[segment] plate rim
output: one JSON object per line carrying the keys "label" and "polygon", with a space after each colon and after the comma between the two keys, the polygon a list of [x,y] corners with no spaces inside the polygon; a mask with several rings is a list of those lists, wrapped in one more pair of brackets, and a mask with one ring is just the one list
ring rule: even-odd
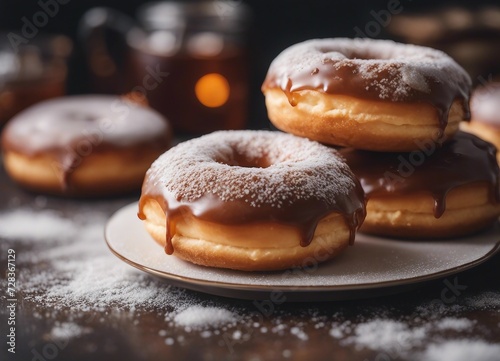
{"label": "plate rim", "polygon": [[198,287],[216,287],[227,290],[233,290],[257,292],[279,292],[288,293],[327,292],[340,292],[363,291],[413,285],[428,282],[466,271],[478,266],[491,258],[500,251],[500,239],[497,240],[492,249],[483,256],[474,260],[461,265],[427,275],[417,276],[401,280],[394,280],[368,283],[340,285],[291,286],[283,285],[258,285],[229,282],[204,280],[190,277],[177,275],[172,273],[159,270],[136,262],[124,256],[113,248],[109,240],[108,232],[110,225],[119,213],[125,212],[129,208],[137,206],[138,202],[133,202],[120,208],[109,217],[104,228],[104,238],[107,245],[111,252],[122,261],[137,269],[161,278],[177,282],[181,284],[187,284],[186,288],[194,289],[187,286],[192,285],[197,286],[196,290],[201,289]]}

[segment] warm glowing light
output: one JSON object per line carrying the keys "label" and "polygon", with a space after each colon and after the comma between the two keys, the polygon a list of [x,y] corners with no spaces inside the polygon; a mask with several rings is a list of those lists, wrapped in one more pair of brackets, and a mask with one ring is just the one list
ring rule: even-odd
{"label": "warm glowing light", "polygon": [[212,108],[219,107],[225,104],[229,98],[230,90],[229,84],[225,77],[219,74],[213,73],[204,76],[200,78],[197,82],[195,86],[195,90],[196,96],[201,103],[206,106]]}

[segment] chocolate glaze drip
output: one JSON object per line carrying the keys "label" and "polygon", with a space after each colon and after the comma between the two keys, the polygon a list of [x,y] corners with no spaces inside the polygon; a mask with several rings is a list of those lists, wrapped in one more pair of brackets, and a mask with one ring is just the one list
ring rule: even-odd
{"label": "chocolate glaze drip", "polygon": [[348,196],[338,196],[333,205],[316,199],[298,200],[285,207],[275,207],[268,205],[253,207],[249,205],[248,200],[242,199],[227,201],[221,201],[218,197],[211,194],[207,194],[192,202],[180,200],[172,193],[160,189],[158,183],[151,181],[146,177],[143,187],[142,194],[139,204],[139,218],[144,220],[143,205],[151,198],[157,201],[165,213],[166,217],[166,245],[165,250],[168,255],[173,253],[172,239],[176,232],[176,224],[179,219],[188,216],[202,220],[225,225],[245,225],[272,222],[293,227],[299,232],[301,246],[306,247],[311,243],[317,226],[320,220],[332,213],[340,213],[343,217],[350,230],[350,244],[353,244],[355,233],[365,218],[364,197],[361,186],[355,187]]}
{"label": "chocolate glaze drip", "polygon": [[423,193],[430,194],[434,200],[434,215],[437,219],[442,216],[446,209],[446,199],[448,192],[457,187],[475,183],[484,183],[488,185],[489,189],[490,202],[494,204],[500,202],[500,173],[496,158],[496,148],[492,145],[471,134],[459,131],[456,136],[440,148],[429,143],[429,148],[409,153],[384,153],[364,151],[347,148],[340,151],[360,181],[368,199],[373,196],[396,196]]}
{"label": "chocolate glaze drip", "polygon": [[[72,181],[72,176],[90,154],[104,154],[112,152],[122,152],[121,155],[122,160],[126,159],[131,164],[136,161],[141,163],[146,158],[151,157],[151,152],[153,151],[159,154],[167,150],[170,143],[170,136],[164,135],[163,139],[159,137],[153,141],[140,143],[127,148],[127,155],[124,154],[123,146],[105,142],[104,141],[91,148],[89,152],[79,153],[77,150],[80,142],[76,141],[68,145],[64,148],[51,148],[46,150],[55,160],[51,165],[59,180],[60,188],[63,192],[71,193],[74,189]],[[38,152],[33,155],[41,154]]]}
{"label": "chocolate glaze drip", "polygon": [[469,100],[471,79],[463,69],[444,53],[433,49],[378,40],[354,39],[319,39],[297,44],[286,50],[273,61],[262,87],[263,91],[273,88],[279,88],[284,92],[293,107],[297,104],[295,93],[302,90],[317,90],[325,93],[346,95],[364,99],[392,102],[429,103],[436,109],[442,134],[447,124],[449,112],[454,101],[461,101],[464,112],[464,119],[470,119]]}

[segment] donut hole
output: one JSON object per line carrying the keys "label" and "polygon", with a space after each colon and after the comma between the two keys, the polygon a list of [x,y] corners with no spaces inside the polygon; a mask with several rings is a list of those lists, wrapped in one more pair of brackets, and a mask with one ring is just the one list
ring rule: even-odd
{"label": "donut hole", "polygon": [[368,60],[381,59],[386,57],[382,54],[374,54],[367,49],[360,49],[362,48],[354,49],[351,48],[347,49],[343,49],[342,53],[337,50],[330,47],[319,47],[319,52],[329,57],[325,60],[335,61],[347,59]]}
{"label": "donut hole", "polygon": [[74,112],[70,111],[65,113],[62,118],[68,119],[74,121],[81,121],[92,122],[98,119],[95,115],[83,112]]}
{"label": "donut hole", "polygon": [[230,166],[242,167],[249,168],[267,168],[273,164],[266,156],[254,157],[244,153],[234,152],[230,157],[223,159],[218,159],[217,162],[223,164]]}
{"label": "donut hole", "polygon": [[[320,46],[317,50],[322,54],[328,58],[322,62],[331,62],[335,63],[342,60],[363,60],[368,61],[372,60],[379,61],[386,61],[399,59],[403,60],[419,56],[418,52],[406,50],[406,52],[400,51],[396,52],[393,48],[380,46],[380,47],[367,46],[367,44],[361,44],[350,44],[349,46],[339,47],[333,47],[330,45]],[[431,54],[427,54],[429,58],[436,59],[436,57]]]}
{"label": "donut hole", "polygon": [[371,60],[382,59],[383,57],[368,53],[367,51],[362,51],[358,50],[353,50],[350,52],[346,52],[345,54],[347,59],[360,60]]}

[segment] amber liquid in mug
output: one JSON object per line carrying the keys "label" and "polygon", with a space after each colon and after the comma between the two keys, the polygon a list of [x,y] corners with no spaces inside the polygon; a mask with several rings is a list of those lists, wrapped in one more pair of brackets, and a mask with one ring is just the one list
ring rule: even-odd
{"label": "amber liquid in mug", "polygon": [[0,127],[22,110],[34,104],[44,100],[64,95],[65,93],[65,83],[64,79],[42,79],[36,80],[17,81],[9,83],[0,88]]}
{"label": "amber liquid in mug", "polygon": [[223,129],[243,129],[246,124],[248,90],[247,57],[241,49],[224,50],[219,55],[206,57],[201,56],[197,57],[182,51],[174,55],[164,55],[146,51],[133,49],[131,59],[129,89],[139,89],[144,92],[151,107],[157,110],[168,118],[177,133],[201,134]]}

